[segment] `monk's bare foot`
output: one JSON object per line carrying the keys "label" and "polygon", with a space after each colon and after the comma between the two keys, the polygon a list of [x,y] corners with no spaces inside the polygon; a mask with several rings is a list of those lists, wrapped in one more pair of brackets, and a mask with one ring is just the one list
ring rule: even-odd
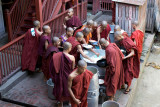
{"label": "monk's bare foot", "polygon": [[125,90],[124,94],[128,94],[131,90],[130,88],[129,90]]}

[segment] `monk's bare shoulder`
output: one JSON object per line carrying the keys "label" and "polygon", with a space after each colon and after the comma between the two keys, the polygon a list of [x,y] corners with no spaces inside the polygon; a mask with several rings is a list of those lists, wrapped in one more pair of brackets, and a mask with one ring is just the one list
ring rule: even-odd
{"label": "monk's bare shoulder", "polygon": [[77,70],[74,70],[69,76],[68,78],[71,80],[73,80],[77,75]]}

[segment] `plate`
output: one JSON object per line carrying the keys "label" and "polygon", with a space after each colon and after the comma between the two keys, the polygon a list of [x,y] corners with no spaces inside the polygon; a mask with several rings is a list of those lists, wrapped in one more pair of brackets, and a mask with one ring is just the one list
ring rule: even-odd
{"label": "plate", "polygon": [[104,80],[103,79],[99,79],[99,84],[104,84]]}
{"label": "plate", "polygon": [[83,47],[87,49],[90,49],[94,46],[86,44],[82,44]]}
{"label": "plate", "polygon": [[90,43],[98,42],[94,40],[89,40]]}

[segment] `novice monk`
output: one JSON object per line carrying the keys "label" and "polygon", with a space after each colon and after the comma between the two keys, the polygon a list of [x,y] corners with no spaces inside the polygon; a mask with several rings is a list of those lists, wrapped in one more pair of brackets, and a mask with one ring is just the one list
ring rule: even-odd
{"label": "novice monk", "polygon": [[125,79],[125,83],[128,85],[124,93],[127,94],[130,90],[130,88],[133,77],[137,78],[139,77],[140,67],[140,62],[138,58],[138,53],[137,48],[134,42],[128,37],[126,37],[122,36],[121,32],[117,31],[114,35],[116,40],[120,41],[120,44],[125,48],[127,52],[127,57],[126,55],[123,59],[124,72],[125,76],[124,75]]}
{"label": "novice monk", "polygon": [[114,96],[116,93],[117,89],[120,89],[121,87],[124,83],[124,71],[122,62],[122,58],[124,57],[123,53],[122,53],[115,43],[110,43],[106,40],[103,37],[100,41],[100,44],[103,49],[105,49],[106,55],[106,61],[108,65],[106,69],[105,79],[106,91],[107,96],[109,96],[109,100],[113,100]]}
{"label": "novice monk", "polygon": [[38,58],[38,52],[39,42],[39,38],[41,35],[43,33],[38,30],[40,27],[40,22],[36,20],[36,21],[33,22],[34,26],[34,28],[29,29],[25,36],[24,41],[22,55],[21,59],[22,65],[22,71],[27,70],[31,71],[35,71],[36,65]]}
{"label": "novice monk", "polygon": [[119,31],[121,32],[124,37],[129,37],[126,31],[122,30],[119,25],[115,25],[114,30],[114,32]]}
{"label": "novice monk", "polygon": [[134,42],[136,45],[138,49],[138,53],[139,61],[142,53],[143,44],[144,34],[142,31],[138,30],[138,21],[134,21],[133,23],[132,21],[132,26],[135,31],[131,34],[131,38]]}
{"label": "novice monk", "polygon": [[97,22],[94,22],[92,28],[92,40],[98,41],[97,32],[98,25]]}
{"label": "novice monk", "polygon": [[68,16],[65,17],[63,26],[64,26],[65,29],[69,27],[73,27],[71,28],[75,29],[79,27],[83,25],[82,24],[80,20],[77,16],[74,16],[74,11],[71,7],[68,11]]}
{"label": "novice monk", "polygon": [[43,26],[43,34],[40,39],[40,42],[38,52],[39,55],[42,59],[42,71],[44,74],[45,76],[45,70],[46,58],[45,57],[46,51],[48,47],[48,46],[51,42],[51,37],[49,36],[51,32],[51,30],[49,26],[48,25],[44,25],[46,26]]}
{"label": "novice monk", "polygon": [[111,29],[108,23],[106,22],[108,21],[102,21],[101,25],[98,27],[97,31],[98,43],[100,39],[100,38],[104,38],[110,42],[109,34],[110,34]]}
{"label": "novice monk", "polygon": [[63,52],[59,52],[54,54],[50,63],[50,71],[51,75],[54,85],[53,94],[59,102],[62,102],[58,105],[61,107],[63,106],[63,101],[69,101],[69,95],[70,95],[68,91],[67,82],[68,84],[68,77],[69,75],[73,70],[75,66],[75,60],[74,56],[70,55],[69,53],[71,50],[72,46],[69,42],[65,42],[63,45]]}
{"label": "novice monk", "polygon": [[53,55],[58,52],[59,52],[58,46],[60,45],[60,39],[57,37],[53,37],[52,42],[52,44],[49,44],[46,51],[45,56],[45,60],[43,60],[45,64],[42,70],[43,70],[44,75],[47,80],[50,78],[49,69],[50,60],[51,60]]}
{"label": "novice monk", "polygon": [[[92,32],[91,34],[93,23],[93,22],[94,21],[91,20],[87,21],[87,24],[82,26],[80,29],[76,30],[73,36],[74,38],[76,36],[77,32],[86,31],[85,30],[86,28],[89,29],[89,33],[88,31],[87,33],[84,38],[85,38],[86,43],[89,43],[89,41],[92,37]],[[86,32],[84,32],[84,33],[85,33]]]}
{"label": "novice monk", "polygon": [[68,27],[66,33],[67,34],[62,35],[61,38],[62,44],[68,40],[69,38],[70,40],[70,36],[72,38],[74,30],[72,29],[74,28]]}
{"label": "novice monk", "polygon": [[87,99],[87,94],[90,82],[91,78],[92,80],[93,73],[91,71],[87,70],[87,63],[85,61],[81,60],[78,63],[78,68],[73,71],[69,76],[68,81],[68,88],[71,98],[70,97],[71,107],[86,107],[88,106]]}
{"label": "novice monk", "polygon": [[82,40],[84,36],[82,32],[78,32],[76,35],[76,38],[72,41],[69,42],[72,44],[72,49],[70,53],[70,54],[74,56],[75,58],[76,66],[78,62],[78,61],[80,58],[80,54],[85,58],[90,60],[92,62],[94,61],[89,57],[86,55],[85,55],[83,51],[80,43]]}

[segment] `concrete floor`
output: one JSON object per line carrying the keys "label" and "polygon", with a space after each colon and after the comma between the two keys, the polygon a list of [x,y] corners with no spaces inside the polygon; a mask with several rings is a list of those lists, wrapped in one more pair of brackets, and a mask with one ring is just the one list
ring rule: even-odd
{"label": "concrete floor", "polygon": [[[131,107],[160,107],[160,79],[159,80],[160,76],[160,70],[150,67],[145,67],[143,74],[139,80],[135,94],[135,95],[132,101]],[[157,54],[151,53],[147,62],[154,62],[159,65],[160,65],[160,53],[159,55]]]}

